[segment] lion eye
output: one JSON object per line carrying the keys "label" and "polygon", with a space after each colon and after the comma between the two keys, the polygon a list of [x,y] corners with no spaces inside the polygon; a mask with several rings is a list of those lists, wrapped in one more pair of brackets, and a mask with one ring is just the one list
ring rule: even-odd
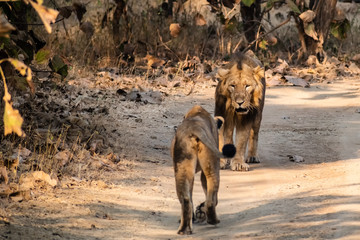
{"label": "lion eye", "polygon": [[251,86],[250,85],[246,85],[245,88],[245,90],[248,90],[246,91],[250,90]]}
{"label": "lion eye", "polygon": [[230,87],[235,88],[236,86],[237,85],[231,84]]}

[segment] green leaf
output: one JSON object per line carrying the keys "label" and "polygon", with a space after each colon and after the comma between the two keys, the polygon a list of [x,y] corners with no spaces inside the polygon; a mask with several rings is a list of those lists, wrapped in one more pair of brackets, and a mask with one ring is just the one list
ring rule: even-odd
{"label": "green leaf", "polygon": [[288,6],[294,13],[301,14],[301,12],[295,3],[291,0],[286,0],[286,2]]}
{"label": "green leaf", "polygon": [[350,27],[350,23],[348,19],[343,20],[345,21],[339,22],[331,23],[330,29],[330,33],[335,37],[338,39],[342,40],[346,38],[351,26]]}
{"label": "green leaf", "polygon": [[254,0],[241,0],[241,1],[245,6],[249,7],[256,1]]}
{"label": "green leaf", "polygon": [[68,68],[66,64],[64,62],[60,56],[56,55],[51,59],[51,60],[49,64],[50,68],[55,72],[58,73],[64,78],[68,75]]}
{"label": "green leaf", "polygon": [[227,21],[225,25],[225,29],[230,32],[234,32],[237,31],[238,27],[238,23],[239,23],[236,18],[237,17],[233,17],[228,21]]}
{"label": "green leaf", "polygon": [[268,42],[266,40],[262,40],[259,44],[259,47],[264,50],[266,50],[268,45]]}
{"label": "green leaf", "polygon": [[304,23],[304,30],[307,35],[311,37],[315,40],[318,40],[318,36],[316,31],[315,30],[315,26],[313,22],[309,23]]}
{"label": "green leaf", "polygon": [[41,49],[36,53],[35,57],[35,61],[36,59],[37,64],[43,64],[47,63],[50,57],[50,51],[46,49]]}
{"label": "green leaf", "polygon": [[280,1],[282,0],[268,0],[265,8],[267,9],[265,10],[269,10],[273,8],[275,3]]}

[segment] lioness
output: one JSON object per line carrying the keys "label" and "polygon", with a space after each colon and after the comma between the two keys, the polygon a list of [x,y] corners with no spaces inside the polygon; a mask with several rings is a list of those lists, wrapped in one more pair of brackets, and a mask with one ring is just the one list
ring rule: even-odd
{"label": "lioness", "polygon": [[[221,116],[225,119],[223,132],[220,136],[220,148],[224,143],[229,144],[233,143],[233,136],[234,128],[236,128],[235,146],[237,151],[235,156],[230,162],[230,167],[232,170],[245,171],[249,171],[249,165],[246,163],[260,163],[259,159],[257,155],[258,135],[262,118],[262,114],[265,97],[265,88],[264,69],[258,59],[252,54],[243,54],[237,53],[226,69],[220,69],[218,73],[220,80],[217,86],[215,94],[215,116]],[[226,168],[227,163],[227,159],[221,159],[221,168]],[[248,154],[245,162],[245,153],[248,146]]]}
{"label": "lioness", "polygon": [[[192,228],[193,210],[192,195],[195,172],[201,171],[201,183],[206,196],[206,200],[204,204],[204,209],[208,223],[213,225],[221,222],[217,219],[215,208],[218,202],[217,197],[219,182],[220,158],[226,157],[230,158],[234,156],[236,150],[234,145],[225,145],[222,150],[222,154],[218,149],[218,135],[217,124],[208,112],[200,106],[196,105],[186,114],[183,121],[178,127],[175,135],[172,141],[171,150],[171,154],[173,159],[175,175],[177,195],[181,204],[181,221],[177,234],[192,234]],[[223,117],[215,117],[219,121],[218,126],[222,125],[223,121]]]}

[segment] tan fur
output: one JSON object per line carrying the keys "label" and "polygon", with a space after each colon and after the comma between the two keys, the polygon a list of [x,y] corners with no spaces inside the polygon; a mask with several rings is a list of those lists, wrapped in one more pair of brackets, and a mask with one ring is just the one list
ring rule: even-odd
{"label": "tan fur", "polygon": [[[224,144],[233,143],[233,133],[236,128],[235,146],[237,151],[235,156],[230,163],[231,170],[246,171],[250,170],[248,163],[258,163],[259,161],[257,154],[258,135],[260,127],[265,97],[265,88],[264,69],[259,60],[249,54],[244,55],[238,54],[226,69],[221,69],[218,73],[220,80],[217,86],[215,96],[215,115],[223,117],[225,121],[224,125],[223,134],[220,138],[220,147]],[[225,168],[227,164],[227,159],[221,159],[221,168]],[[248,146],[248,154],[245,162],[245,153]]]}
{"label": "tan fur", "polygon": [[[171,150],[172,159],[173,157],[177,194],[182,207],[181,214],[181,222],[178,230],[178,234],[192,234],[193,207],[192,198],[192,193],[195,173],[201,170],[201,181],[204,192],[206,196],[206,200],[204,204],[207,221],[210,224],[216,224],[220,222],[217,218],[215,208],[218,201],[218,197],[220,161],[220,157],[224,157],[218,149],[218,129],[215,121],[209,113],[200,106],[194,106],[185,116],[184,120],[178,127],[175,135],[172,141]],[[223,117],[218,118],[223,122]]]}

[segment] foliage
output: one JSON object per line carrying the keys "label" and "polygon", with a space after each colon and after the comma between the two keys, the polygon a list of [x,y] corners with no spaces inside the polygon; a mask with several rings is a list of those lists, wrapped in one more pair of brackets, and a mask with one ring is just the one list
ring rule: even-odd
{"label": "foliage", "polygon": [[[2,79],[3,79],[4,87],[4,95],[3,100],[5,101],[4,122],[4,126],[5,128],[4,133],[5,135],[9,134],[13,132],[17,134],[19,136],[25,136],[25,134],[22,130],[21,128],[23,121],[22,117],[20,115],[18,110],[13,109],[11,99],[11,95],[9,94],[4,74],[2,69],[0,66],[0,71]],[[31,81],[31,69],[28,67],[23,63],[18,60],[9,58],[10,59],[4,59],[0,60],[0,64],[5,61],[9,62],[19,71],[21,75],[25,76],[26,74],[29,85],[29,86],[33,86],[32,82]]]}
{"label": "foliage", "polygon": [[256,1],[254,0],[243,0],[241,1],[245,6],[249,7]]}
{"label": "foliage", "polygon": [[61,75],[62,78],[65,78],[67,76],[68,72],[68,68],[66,64],[64,62],[60,56],[56,55],[50,60],[49,65],[49,67],[55,72]]}
{"label": "foliage", "polygon": [[332,22],[330,26],[330,31],[332,35],[338,39],[343,40],[347,37],[347,33],[349,32],[350,28],[350,23],[348,19],[344,19],[343,21],[337,22]]}
{"label": "foliage", "polygon": [[[20,136],[25,136],[25,134],[21,128],[23,120],[18,110],[14,109],[12,106],[11,96],[9,92],[7,87],[5,75],[3,70],[0,65],[0,71],[1,75],[4,85],[4,95],[3,99],[5,103],[4,120],[4,133],[5,135],[9,134],[13,132]],[[45,26],[47,32],[51,33],[51,28],[50,24],[55,22],[56,18],[58,14],[58,11],[48,8],[42,5],[43,1],[42,0],[35,2],[31,0],[24,0],[25,4],[29,4],[33,7],[40,17]],[[6,58],[4,59],[0,59],[0,64],[4,62],[9,62],[22,76],[26,76],[26,79],[32,91],[35,91],[31,80],[32,78],[32,74],[31,69],[19,60],[12,58]],[[0,37],[10,38],[9,32],[16,30],[16,28],[8,22],[4,14],[0,13]],[[13,55],[17,58],[17,52],[11,50],[15,48],[11,45],[11,41],[5,41],[4,44],[8,43],[8,47],[6,52],[9,57]],[[26,48],[26,43],[19,41],[20,48]],[[32,58],[31,50],[30,48],[29,54],[26,54],[27,56]],[[27,49],[24,49],[25,54]],[[8,0],[9,3],[12,0]]]}

